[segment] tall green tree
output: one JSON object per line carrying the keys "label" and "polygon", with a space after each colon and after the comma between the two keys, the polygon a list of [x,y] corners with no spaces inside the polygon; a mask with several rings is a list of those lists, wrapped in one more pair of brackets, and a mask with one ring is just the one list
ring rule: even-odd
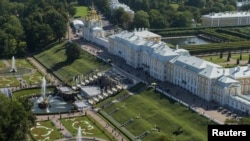
{"label": "tall green tree", "polygon": [[[28,107],[24,107],[23,103],[15,99],[11,99],[2,94],[0,94],[0,140],[5,141],[26,141],[28,140],[27,135],[29,133],[30,129],[34,124],[34,119],[31,119],[32,116],[30,115],[32,114],[30,106]],[[29,104],[29,100],[25,102],[27,103],[28,102]]]}
{"label": "tall green tree", "polygon": [[161,28],[165,28],[169,26],[169,24],[166,18],[164,17],[163,16],[158,10],[154,9],[150,10],[148,13],[149,17],[150,27],[154,29]]}
{"label": "tall green tree", "polygon": [[123,8],[119,8],[113,11],[112,20],[114,24],[126,29],[128,28],[128,24],[131,22],[131,18],[129,14],[126,12],[125,12]]}
{"label": "tall green tree", "polygon": [[236,9],[236,7],[232,5],[225,5],[224,7],[224,11],[235,11]]}
{"label": "tall green tree", "polygon": [[49,8],[48,11],[46,11],[44,19],[47,24],[49,24],[53,32],[55,39],[60,40],[64,37],[65,37],[65,36],[67,29],[67,24],[66,24],[68,20],[67,13],[64,13],[64,15],[61,14],[53,8]]}
{"label": "tall green tree", "polygon": [[239,57],[238,59],[237,57],[236,64],[239,65],[240,61]]}
{"label": "tall green tree", "polygon": [[23,41],[24,39],[24,32],[23,27],[18,18],[14,15],[3,15],[1,16],[0,17],[0,44],[2,45],[0,48],[2,48],[2,52],[0,54],[1,56],[5,56],[6,57],[11,55],[15,55],[17,53],[17,49],[19,45],[19,43]]}
{"label": "tall green tree", "polygon": [[220,51],[220,58],[223,58],[223,51]]}
{"label": "tall green tree", "polygon": [[137,28],[150,28],[149,20],[149,16],[148,13],[142,10],[140,10],[136,12],[134,16],[134,26]]}
{"label": "tall green tree", "polygon": [[189,11],[187,11],[179,13],[177,17],[176,18],[174,25],[176,27],[191,27],[193,16]]}
{"label": "tall green tree", "polygon": [[70,63],[71,63],[77,59],[80,58],[81,54],[82,54],[82,50],[80,46],[80,45],[75,42],[69,41],[65,46],[66,52],[65,50],[65,54],[67,57],[67,62]]}
{"label": "tall green tree", "polygon": [[205,4],[205,0],[187,0],[185,4],[190,6],[194,6],[199,8],[203,8]]}

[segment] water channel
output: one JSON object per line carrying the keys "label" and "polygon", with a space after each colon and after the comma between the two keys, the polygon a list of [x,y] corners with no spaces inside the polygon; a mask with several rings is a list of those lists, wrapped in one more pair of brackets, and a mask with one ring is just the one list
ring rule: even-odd
{"label": "water channel", "polygon": [[183,36],[179,37],[163,37],[162,40],[163,41],[167,43],[171,44],[175,46],[176,45],[196,45],[207,44],[212,43],[212,42],[202,39],[196,36]]}

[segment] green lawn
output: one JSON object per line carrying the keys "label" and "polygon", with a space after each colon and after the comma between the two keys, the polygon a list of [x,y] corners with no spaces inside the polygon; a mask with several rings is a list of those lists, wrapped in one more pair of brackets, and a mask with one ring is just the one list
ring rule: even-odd
{"label": "green lawn", "polygon": [[[231,54],[231,58],[230,60],[232,61],[227,61],[227,56],[229,55],[225,54],[224,54],[222,58],[220,58],[219,54],[215,56],[205,56],[201,58],[203,59],[213,63],[220,65],[227,68],[230,68],[238,66],[236,63],[237,62],[237,58],[240,58],[240,54]],[[248,62],[249,57],[249,53],[242,53],[242,60],[240,60],[240,64],[239,65],[243,66],[247,64]]]}
{"label": "green lawn", "polygon": [[76,60],[71,64],[68,64],[66,61],[65,50],[64,46],[66,42],[61,43],[55,45],[55,46],[51,48],[36,55],[35,54],[35,58],[36,58],[49,69],[53,71],[53,73],[59,77],[60,79],[66,83],[70,84],[74,83],[72,82],[73,76],[84,74],[82,75],[86,75],[92,72],[98,71],[102,71],[108,69],[109,67],[106,63],[92,55],[84,51],[80,58]]}
{"label": "green lawn", "polygon": [[[249,57],[250,54],[248,53],[242,53],[242,60],[244,60],[248,61]],[[232,54],[231,57],[232,59],[237,60],[235,59],[240,58],[240,54]]]}
{"label": "green lawn", "polygon": [[0,75],[0,87],[10,87],[8,86],[17,87],[19,86],[19,84],[18,80],[14,77],[1,77]]}
{"label": "green lawn", "polygon": [[38,85],[40,84],[42,79],[42,75],[38,70],[34,70],[34,72],[30,75],[25,75],[24,74],[23,79],[27,81],[26,82],[32,85],[35,85],[33,84]]}
{"label": "green lawn", "polygon": [[[65,119],[61,119],[61,121],[66,129],[71,133],[73,137],[75,137],[77,136],[79,125],[81,128],[82,132],[82,136],[95,137],[101,138],[106,140],[110,140],[110,137],[107,136],[107,131],[104,130],[106,129],[100,129],[100,127],[97,127],[97,124],[99,123],[94,122],[96,123],[91,122],[94,121],[89,119],[91,118],[86,116],[83,116],[79,117],[74,117]],[[106,134],[103,133],[105,132]]]}
{"label": "green lawn", "polygon": [[79,17],[83,18],[87,16],[88,12],[88,7],[84,6],[77,6],[75,7],[76,9],[76,15],[75,13],[74,17]]}
{"label": "green lawn", "polygon": [[[130,119],[134,119],[134,121],[124,127],[128,130],[135,136],[137,136],[148,130],[150,133],[141,140],[150,141],[157,140],[161,135],[166,136],[177,139],[175,141],[203,141],[207,140],[207,123],[215,124],[207,119],[199,115],[195,112],[179,104],[179,103],[169,99],[165,96],[157,92],[152,89],[146,90],[138,94],[131,96],[125,100],[121,102],[115,103],[109,107],[108,107],[103,110],[107,113],[109,113],[118,107],[119,110],[111,115],[116,121],[122,124]],[[153,130],[156,126],[160,131],[160,132]],[[179,130],[184,132],[179,132],[179,135],[174,135]]]}
{"label": "green lawn", "polygon": [[51,121],[45,121],[41,122],[36,122],[36,126],[32,128],[31,129],[31,133],[34,138],[38,141],[42,140],[45,141],[45,140],[48,141],[54,141],[61,138],[61,135],[57,128],[55,127]]}
{"label": "green lawn", "polygon": [[[36,84],[40,83],[42,75],[37,69],[33,67],[33,66],[30,62],[25,59],[21,58],[23,59],[16,58],[15,61],[16,66],[17,70],[17,72],[27,83],[32,84]],[[19,82],[13,74],[13,76],[10,74],[3,74],[4,75],[0,75],[0,87],[6,87],[10,86],[14,87],[18,87],[20,84]],[[5,72],[10,70],[3,65],[1,64],[4,64],[2,60],[1,62],[0,65],[0,73],[7,73]],[[7,60],[10,65],[12,64],[12,60],[10,59]],[[3,68],[1,71],[1,67]],[[23,75],[22,73],[23,71]]]}
{"label": "green lawn", "polygon": [[134,92],[136,92],[140,90],[146,86],[147,85],[141,82],[139,82],[139,83],[129,89],[129,91]]}
{"label": "green lawn", "polygon": [[0,62],[0,69],[5,68],[6,68],[6,67],[3,61],[1,59]]}
{"label": "green lawn", "polygon": [[[29,89],[25,89],[18,91],[13,92],[13,96],[16,97],[26,96],[30,96],[38,94],[41,94],[41,88],[31,88]],[[51,87],[50,88],[46,88],[46,91],[49,92],[53,92],[55,88]]]}

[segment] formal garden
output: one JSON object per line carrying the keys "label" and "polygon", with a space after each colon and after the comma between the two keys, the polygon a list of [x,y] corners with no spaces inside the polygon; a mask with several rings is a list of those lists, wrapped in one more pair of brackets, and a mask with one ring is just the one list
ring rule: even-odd
{"label": "formal garden", "polygon": [[95,137],[100,138],[107,140],[114,140],[112,136],[106,131],[104,127],[103,127],[97,122],[89,116],[79,116],[77,117],[65,118],[60,120],[64,127],[70,132],[73,137],[75,137],[79,134],[78,132],[79,126],[81,129],[81,136],[83,137],[87,137],[91,138]]}
{"label": "formal garden", "polygon": [[[96,105],[101,108],[100,114],[109,121],[115,126],[119,128],[121,132],[125,134],[130,140],[138,139],[143,140],[157,140],[163,136],[172,138],[173,140],[180,141],[187,140],[198,141],[207,139],[207,128],[206,128],[208,124],[215,124],[214,122],[208,119],[186,107],[182,105],[178,102],[168,98],[168,97],[152,88],[153,87],[148,88],[140,84],[136,85],[137,89],[141,92],[132,95],[129,91],[125,90],[117,95],[112,100],[117,102],[113,102],[110,100],[103,101],[103,102]],[[139,89],[138,86],[145,87]]]}
{"label": "formal garden", "polygon": [[[41,95],[41,88],[39,87],[37,88],[31,88],[19,90],[13,92],[13,97],[17,98],[22,97],[29,97],[34,96]],[[52,93],[54,91],[55,87],[47,87],[46,89],[46,93]]]}
{"label": "formal garden", "polygon": [[[41,80],[41,79],[43,75],[39,70],[35,68],[29,60],[24,58],[18,58],[14,60],[15,62],[16,72],[10,72],[12,65],[12,59],[4,59],[0,60],[0,87],[29,87],[33,85],[37,85],[40,84]],[[24,83],[21,83],[22,82]]]}
{"label": "formal garden", "polygon": [[49,120],[45,121],[42,121],[36,122],[36,125],[30,129],[32,137],[37,141],[55,141],[56,139],[60,139],[62,137],[60,131],[55,127],[53,122]]}
{"label": "formal garden", "polygon": [[[37,121],[35,126],[30,129],[32,137],[33,138],[38,141],[54,141],[59,139],[62,138],[62,133],[61,135],[60,131],[61,130],[65,130],[69,131],[68,137],[69,139],[67,140],[76,140],[76,139],[79,135],[79,126],[80,128],[80,133],[81,137],[86,138],[92,138],[90,139],[96,138],[100,138],[106,140],[113,141],[114,139],[105,129],[104,127],[103,127],[89,116],[83,115],[84,116],[79,116],[66,118],[62,118],[60,119],[60,123],[55,119],[50,119],[43,121]],[[63,124],[60,130],[60,128],[60,125],[58,129],[58,124]],[[62,127],[64,127],[67,129],[63,129]]]}
{"label": "formal garden", "polygon": [[200,57],[203,59],[209,61],[227,68],[230,68],[238,66],[245,66],[249,64],[250,58],[250,54],[248,53],[240,53],[232,54],[231,52],[231,56],[229,52],[226,53],[223,53],[223,55],[219,53],[216,55],[206,56]]}

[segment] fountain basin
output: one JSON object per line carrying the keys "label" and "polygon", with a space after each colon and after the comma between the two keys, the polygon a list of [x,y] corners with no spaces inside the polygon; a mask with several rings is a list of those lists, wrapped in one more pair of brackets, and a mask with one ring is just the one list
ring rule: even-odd
{"label": "fountain basin", "polygon": [[18,68],[17,67],[18,71],[10,72],[9,68],[4,68],[6,69],[0,69],[0,77],[9,77],[18,76],[22,76],[27,75],[32,73],[32,69],[30,68]]}
{"label": "fountain basin", "polygon": [[51,114],[66,113],[70,111],[74,108],[71,102],[64,101],[63,98],[62,98],[58,96],[48,95],[48,100],[47,102],[41,101],[41,97],[39,96],[31,97],[30,99],[33,104],[32,112],[35,114]]}
{"label": "fountain basin", "polygon": [[184,36],[182,37],[171,37],[162,39],[164,42],[169,43],[175,45],[195,45],[208,44],[212,42],[199,38],[198,36]]}

